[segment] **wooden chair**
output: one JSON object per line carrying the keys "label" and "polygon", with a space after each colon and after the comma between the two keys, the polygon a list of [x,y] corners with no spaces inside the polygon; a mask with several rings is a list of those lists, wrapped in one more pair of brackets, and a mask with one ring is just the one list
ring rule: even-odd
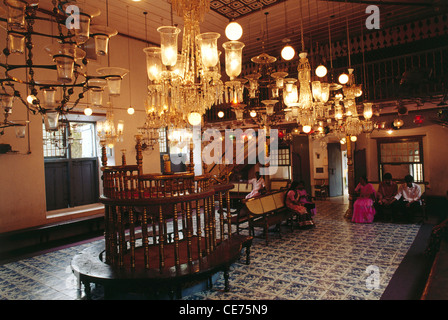
{"label": "wooden chair", "polygon": [[328,180],[324,179],[315,179],[314,186],[314,191],[315,199],[324,200],[327,198],[328,194]]}

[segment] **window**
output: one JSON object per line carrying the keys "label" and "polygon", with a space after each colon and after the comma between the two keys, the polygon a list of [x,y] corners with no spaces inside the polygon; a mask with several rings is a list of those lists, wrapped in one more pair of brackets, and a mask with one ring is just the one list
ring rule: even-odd
{"label": "window", "polygon": [[278,149],[276,150],[272,150],[271,157],[272,164],[275,164],[279,166],[290,166],[290,150],[288,149]]}
{"label": "window", "polygon": [[159,146],[159,150],[161,154],[164,153],[168,153],[167,140],[166,128],[160,128],[158,132],[159,134],[159,141],[158,139]]}
{"label": "window", "polygon": [[96,146],[95,127],[93,123],[87,123],[69,122],[70,130],[70,135],[69,140],[71,143],[70,149],[72,158],[92,158],[96,156]]}
{"label": "window", "polygon": [[413,176],[416,182],[424,182],[423,161],[423,148],[422,137],[405,137],[403,138],[381,139],[378,140],[379,173],[381,178],[384,173],[388,172],[392,174],[393,179],[403,180],[405,176],[409,174]]}
{"label": "window", "polygon": [[50,132],[45,131],[45,125],[43,125],[43,152],[45,158],[92,158],[96,156],[96,146],[95,125],[92,123],[67,122],[56,131]]}
{"label": "window", "polygon": [[60,127],[58,131],[47,132],[45,129],[45,124],[43,124],[43,152],[45,158],[66,158],[66,150],[67,152],[66,143],[66,127]]}

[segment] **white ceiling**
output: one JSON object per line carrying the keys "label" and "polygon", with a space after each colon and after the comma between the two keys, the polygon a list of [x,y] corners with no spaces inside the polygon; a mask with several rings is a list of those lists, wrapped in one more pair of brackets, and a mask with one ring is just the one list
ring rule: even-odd
{"label": "white ceiling", "polygon": [[[329,43],[329,30],[333,40],[345,40],[347,36],[347,22],[350,36],[370,32],[365,27],[365,20],[370,15],[365,12],[368,3],[379,3],[380,12],[381,28],[385,28],[406,23],[437,14],[447,9],[446,0],[433,0],[427,1],[413,0],[409,1],[401,0],[364,1],[352,0],[334,0],[330,1],[316,0],[288,0],[236,19],[244,28],[244,33],[241,40],[246,45],[244,49],[245,60],[261,53],[263,40],[266,52],[278,56],[283,45],[282,40],[286,37],[290,38],[297,50],[301,50],[301,26],[303,26],[305,49],[308,50],[311,44],[322,43]],[[137,2],[130,0],[80,0],[101,10],[102,14],[98,17],[94,18],[92,23],[106,25],[117,29],[121,33],[155,44],[159,43],[159,35],[156,29],[160,26],[174,24],[183,27],[183,20],[171,11],[171,6],[168,0],[144,0]],[[201,32],[207,32],[212,31],[221,33],[220,44],[225,41],[224,30],[230,19],[210,10],[201,26]],[[40,7],[52,9],[52,0],[40,0]],[[436,6],[432,3],[444,3]]]}

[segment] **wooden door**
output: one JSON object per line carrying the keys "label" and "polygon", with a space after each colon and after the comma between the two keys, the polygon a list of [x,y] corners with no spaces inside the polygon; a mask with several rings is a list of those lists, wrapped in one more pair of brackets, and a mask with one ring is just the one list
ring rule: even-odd
{"label": "wooden door", "polygon": [[79,206],[98,202],[99,191],[98,188],[98,165],[96,159],[83,159],[81,160],[72,160],[70,170],[70,180],[71,184],[70,201],[70,206]]}
{"label": "wooden door", "polygon": [[309,141],[309,137],[306,135],[298,135],[293,137],[293,143],[291,152],[292,158],[292,176],[293,180],[298,181],[304,181],[307,192],[311,195],[311,166],[310,162]]}
{"label": "wooden door", "polygon": [[68,161],[50,161],[45,163],[45,179],[46,197],[47,211],[55,210],[69,207],[70,198],[69,189],[69,184]]}
{"label": "wooden door", "polygon": [[342,156],[341,147],[340,143],[330,143],[327,145],[328,155],[328,164],[329,186],[329,197],[342,196],[343,194],[343,181]]}

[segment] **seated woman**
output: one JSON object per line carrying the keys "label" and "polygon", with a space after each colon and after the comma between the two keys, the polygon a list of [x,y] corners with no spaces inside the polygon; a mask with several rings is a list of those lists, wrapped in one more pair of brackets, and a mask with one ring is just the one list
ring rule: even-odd
{"label": "seated woman", "polygon": [[376,193],[374,188],[372,184],[368,183],[367,178],[363,176],[354,191],[359,193],[359,197],[355,202],[353,208],[352,222],[359,223],[372,223],[376,212],[374,206],[373,206],[376,199]]}
{"label": "seated woman", "polygon": [[299,199],[300,197],[298,190],[299,182],[293,181],[286,195],[285,202],[287,207],[294,211],[297,217],[299,228],[306,229],[314,227],[315,225],[312,219],[311,215],[307,210],[302,204]]}
{"label": "seated woman", "polygon": [[299,202],[307,209],[309,213],[314,216],[316,213],[316,204],[311,201],[311,197],[308,194],[305,188],[305,185],[303,181],[300,181],[298,187],[297,191],[299,195]]}

